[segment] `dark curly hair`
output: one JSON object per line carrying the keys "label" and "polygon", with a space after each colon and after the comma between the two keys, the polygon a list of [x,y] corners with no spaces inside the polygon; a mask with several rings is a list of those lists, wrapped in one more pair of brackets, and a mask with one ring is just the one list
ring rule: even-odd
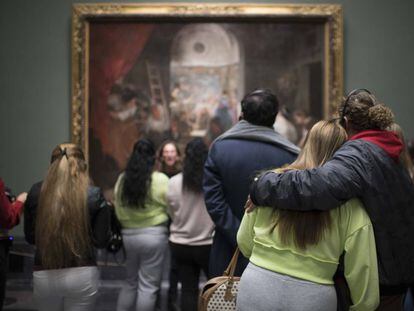
{"label": "dark curly hair", "polygon": [[202,182],[203,178],[204,164],[207,158],[208,153],[208,149],[204,142],[201,138],[195,138],[189,142],[186,146],[185,151],[185,156],[183,170],[183,191],[191,191],[197,193],[202,192]]}
{"label": "dark curly hair", "polygon": [[247,121],[252,124],[261,126],[272,127],[275,121],[276,116],[278,112],[279,106],[278,100],[275,94],[273,94],[270,90],[264,89],[258,89],[246,95],[241,102],[241,108],[243,115],[243,119]]}
{"label": "dark curly hair", "polygon": [[394,122],[394,117],[392,111],[382,103],[378,102],[374,95],[363,91],[350,96],[346,99],[343,102],[339,107],[339,113],[341,118],[346,117],[352,124],[352,128],[357,131],[370,130],[384,130]]}
{"label": "dark curly hair", "polygon": [[147,197],[149,188],[151,184],[151,176],[155,162],[155,148],[152,142],[146,139],[141,139],[135,143],[133,151],[128,161],[125,172],[123,185],[122,200],[129,205],[141,207],[143,208]]}

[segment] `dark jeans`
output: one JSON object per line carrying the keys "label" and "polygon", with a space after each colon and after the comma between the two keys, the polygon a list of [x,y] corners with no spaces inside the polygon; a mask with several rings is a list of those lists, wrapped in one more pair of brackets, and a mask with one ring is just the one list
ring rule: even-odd
{"label": "dark jeans", "polygon": [[205,274],[208,275],[209,256],[211,245],[195,246],[184,245],[172,243],[170,242],[171,251],[176,259],[178,267],[179,278],[182,284],[181,303],[181,311],[196,311],[199,291],[199,279],[201,268]]}
{"label": "dark jeans", "polygon": [[175,256],[174,255],[171,250],[170,255],[170,264],[169,279],[168,300],[168,308],[171,309],[171,305],[177,303],[177,287],[179,280],[178,272],[178,268]]}
{"label": "dark jeans", "polygon": [[3,307],[4,297],[5,299],[6,282],[8,266],[8,256],[10,244],[10,240],[0,239],[0,311],[1,311]]}

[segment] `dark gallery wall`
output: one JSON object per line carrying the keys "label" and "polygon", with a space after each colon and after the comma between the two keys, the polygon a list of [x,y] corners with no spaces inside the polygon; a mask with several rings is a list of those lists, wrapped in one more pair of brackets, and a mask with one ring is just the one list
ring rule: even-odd
{"label": "dark gallery wall", "polygon": [[[2,147],[0,154],[0,175],[15,192],[27,190],[32,183],[42,178],[47,167],[50,152],[57,143],[70,140],[70,120],[71,38],[70,29],[72,2],[94,2],[96,1],[46,0],[2,0],[0,4],[0,136]],[[379,0],[345,0],[329,2],[343,4],[345,25],[344,30],[344,78],[346,90],[358,87],[364,87],[372,90],[394,110],[398,121],[403,127],[408,137],[414,138],[414,103],[413,99],[414,63],[414,20],[411,15],[414,10],[414,1],[406,0],[395,1]],[[292,3],[324,3],[324,1],[262,1],[269,3],[287,2]]]}

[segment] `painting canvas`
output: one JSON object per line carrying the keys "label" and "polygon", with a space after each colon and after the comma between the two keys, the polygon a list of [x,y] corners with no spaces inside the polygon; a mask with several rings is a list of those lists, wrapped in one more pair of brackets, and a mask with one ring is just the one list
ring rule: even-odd
{"label": "painting canvas", "polygon": [[[81,50],[80,74],[77,70],[82,103],[79,115],[81,119],[81,141],[88,151],[91,177],[97,185],[105,189],[112,188],[119,172],[124,169],[135,142],[141,138],[148,138],[158,146],[166,139],[174,139],[183,147],[192,137],[202,137],[208,144],[238,121],[240,113],[240,101],[245,93],[258,88],[270,89],[277,94],[283,114],[288,119],[302,116],[316,120],[323,118],[329,111],[329,101],[334,98],[329,92],[330,82],[329,71],[332,67],[327,50],[327,25],[324,19],[297,20],[282,18],[262,18],[248,19],[242,15],[227,19],[222,17],[196,18],[191,14],[186,18],[176,18],[168,14],[163,18],[143,18],[139,16],[119,18],[119,13],[115,19],[88,18],[83,38],[86,48]],[[290,137],[296,144],[301,137]]]}

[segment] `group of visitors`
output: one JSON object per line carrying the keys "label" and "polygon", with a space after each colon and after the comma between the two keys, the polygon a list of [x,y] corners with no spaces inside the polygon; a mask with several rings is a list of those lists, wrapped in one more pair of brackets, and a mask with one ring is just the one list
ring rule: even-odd
{"label": "group of visitors", "polygon": [[93,310],[100,287],[95,248],[106,248],[113,210],[122,227],[123,244],[126,252],[126,278],[117,300],[117,310],[155,310],[159,304],[159,294],[164,262],[169,253],[170,265],[169,309],[176,309],[177,283],[181,283],[180,310],[196,310],[201,270],[209,278],[222,275],[237,247],[241,250],[235,274],[241,276],[237,302],[237,310],[347,310],[402,310],[404,297],[414,280],[414,203],[413,166],[400,129],[394,122],[392,111],[366,89],[352,91],[339,106],[339,119],[318,122],[309,130],[302,151],[273,129],[279,106],[277,97],[268,90],[259,89],[248,94],[242,99],[240,121],[214,141],[209,149],[201,138],[195,138],[187,143],[183,157],[176,142],[166,140],[157,151],[151,140],[141,139],[136,142],[126,167],[116,182],[113,203],[106,201],[99,189],[90,184],[84,152],[75,144],[60,144],[53,150],[50,165],[44,180],[33,185],[27,196],[23,193],[13,202],[5,194],[4,184],[0,179],[0,253],[2,279],[0,297],[3,301],[9,244],[7,230],[16,225],[24,203],[24,226],[26,241],[36,245],[33,278],[34,297],[40,310]]}

